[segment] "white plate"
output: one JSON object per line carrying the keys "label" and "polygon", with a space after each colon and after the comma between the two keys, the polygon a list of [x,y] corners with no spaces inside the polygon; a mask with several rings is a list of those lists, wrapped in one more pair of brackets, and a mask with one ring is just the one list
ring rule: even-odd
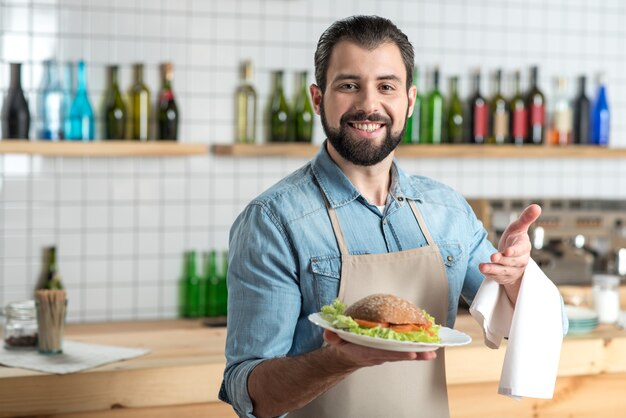
{"label": "white plate", "polygon": [[586,308],[569,305],[565,305],[565,309],[568,319],[576,321],[578,320],[583,321],[589,320],[593,320],[598,321],[598,316],[596,310]]}
{"label": "white plate", "polygon": [[441,339],[441,343],[429,343],[413,342],[390,340],[374,337],[365,336],[334,328],[329,322],[323,319],[319,313],[312,313],[308,318],[312,323],[336,333],[343,339],[349,342],[367,347],[391,351],[410,352],[417,352],[434,351],[441,347],[459,346],[468,344],[472,341],[470,336],[459,331],[441,326],[439,331],[439,335]]}

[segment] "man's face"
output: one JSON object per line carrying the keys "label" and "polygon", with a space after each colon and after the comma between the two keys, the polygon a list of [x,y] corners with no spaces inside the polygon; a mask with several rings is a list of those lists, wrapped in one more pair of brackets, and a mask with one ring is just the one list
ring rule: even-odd
{"label": "man's face", "polygon": [[332,52],[327,73],[327,86],[323,96],[318,86],[312,86],[311,93],[316,111],[320,115],[325,133],[330,143],[343,158],[357,165],[367,166],[377,164],[389,155],[396,147],[403,137],[408,115],[412,112],[416,90],[414,86],[406,93],[406,71],[399,48],[395,44],[385,43],[372,50],[364,49],[349,41],[341,41],[335,47]]}

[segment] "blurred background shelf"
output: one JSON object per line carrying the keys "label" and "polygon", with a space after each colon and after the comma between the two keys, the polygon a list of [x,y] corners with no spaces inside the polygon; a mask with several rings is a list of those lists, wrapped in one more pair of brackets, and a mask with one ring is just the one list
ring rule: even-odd
{"label": "blurred background shelf", "polygon": [[82,157],[86,156],[95,157],[129,157],[142,156],[157,157],[202,155],[208,153],[208,146],[204,144],[189,144],[174,142],[132,142],[128,141],[62,142],[29,141],[7,140],[1,140],[0,145],[0,154],[22,154],[48,156]]}
{"label": "blurred background shelf", "polygon": [[[569,146],[565,147],[547,146],[527,146],[523,147],[512,145],[402,145],[397,148],[396,156],[406,158],[497,158],[501,159],[510,158],[608,158],[615,159],[626,158],[626,148],[609,148],[594,146]],[[295,157],[313,157],[317,152],[319,146],[311,144],[281,143],[274,143],[270,144],[218,144],[212,146],[212,152],[219,156],[246,157],[274,157],[278,156]]]}

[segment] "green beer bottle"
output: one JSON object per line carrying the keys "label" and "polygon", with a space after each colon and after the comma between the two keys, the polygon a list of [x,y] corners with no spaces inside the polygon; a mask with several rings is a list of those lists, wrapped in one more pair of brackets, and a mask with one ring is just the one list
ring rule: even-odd
{"label": "green beer bottle", "polygon": [[196,273],[196,255],[195,251],[185,252],[184,259],[183,273],[180,282],[179,295],[180,315],[184,317],[195,318],[202,316],[201,307],[205,304],[204,297],[201,292],[203,286],[200,278]]}

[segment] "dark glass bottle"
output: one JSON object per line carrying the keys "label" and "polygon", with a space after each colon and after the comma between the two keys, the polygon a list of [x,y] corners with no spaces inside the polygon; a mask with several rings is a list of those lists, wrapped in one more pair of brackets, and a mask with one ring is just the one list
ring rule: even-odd
{"label": "dark glass bottle", "polygon": [[528,117],[525,100],[521,93],[520,82],[520,72],[516,71],[514,75],[514,95],[510,101],[509,107],[511,112],[510,123],[510,130],[511,142],[517,145],[522,145],[527,137],[528,125],[527,117]]}
{"label": "dark glass bottle", "polygon": [[433,87],[426,99],[422,114],[424,116],[421,121],[424,127],[422,130],[423,134],[420,139],[420,143],[427,144],[440,144],[443,139],[444,101],[443,97],[439,89],[439,69],[435,68],[433,72]]}
{"label": "dark glass bottle", "polygon": [[220,254],[216,251],[212,250],[205,255],[205,278],[207,283],[206,290],[207,299],[206,308],[206,316],[213,317],[225,316],[227,313],[227,282],[228,256],[227,252],[222,253],[222,261],[218,260]]}
{"label": "dark glass bottle", "polygon": [[531,67],[530,89],[526,97],[526,106],[528,110],[528,128],[526,142],[528,144],[542,144],[544,140],[545,124],[545,106],[546,104],[545,97],[538,86],[538,67],[535,66]]}
{"label": "dark glass bottle", "polygon": [[490,121],[489,126],[489,135],[487,143],[494,144],[504,144],[509,142],[509,116],[510,114],[508,104],[501,91],[502,79],[502,71],[498,69],[494,75],[494,95],[491,99],[489,105],[489,117]]}
{"label": "dark glass bottle", "polygon": [[469,140],[468,142],[476,144],[482,144],[486,142],[488,131],[488,105],[485,99],[480,92],[480,73],[477,69],[473,76],[474,93],[470,98],[468,103],[469,115]]}
{"label": "dark glass bottle", "polygon": [[94,140],[95,136],[94,115],[88,96],[86,67],[84,61],[79,61],[78,66],[78,84],[75,95],[70,108],[70,131],[67,135],[68,140],[78,140],[89,141]]}
{"label": "dark glass bottle", "polygon": [[202,292],[202,286],[200,278],[196,273],[196,255],[195,251],[188,251],[184,253],[184,259],[182,276],[179,282],[179,300],[180,316],[194,318],[202,316],[204,311],[200,309],[204,306],[204,296],[205,292]]}
{"label": "dark glass bottle", "polygon": [[269,142],[286,142],[290,141],[290,122],[289,118],[290,114],[288,105],[285,96],[283,88],[283,71],[273,71],[273,90],[270,101],[269,130]]}
{"label": "dark glass bottle", "polygon": [[28,104],[23,91],[21,83],[21,63],[10,63],[11,75],[10,84],[2,110],[1,118],[2,124],[2,137],[5,139],[29,139],[30,115]]}
{"label": "dark glass bottle", "polygon": [[108,140],[121,140],[125,139],[125,135],[127,119],[127,109],[122,97],[119,86],[118,75],[119,67],[116,65],[107,66],[108,78],[108,86],[105,95],[105,102],[103,112],[103,124],[104,126],[103,139]]}
{"label": "dark glass bottle", "polygon": [[589,144],[590,124],[590,101],[586,95],[586,76],[580,76],[578,80],[578,93],[573,104],[573,142],[576,144]]}
{"label": "dark glass bottle", "polygon": [[596,97],[594,101],[592,112],[591,143],[595,145],[608,145],[609,141],[610,127],[610,111],[607,98],[604,76],[601,73],[598,77],[598,89]]}
{"label": "dark glass bottle", "polygon": [[240,73],[240,83],[236,91],[236,143],[255,143],[256,139],[256,128],[257,94],[252,82],[253,76],[253,68],[251,60],[246,60],[241,64]]}
{"label": "dark glass bottle", "polygon": [[42,92],[41,109],[41,126],[40,139],[51,140],[57,141],[64,138],[63,115],[63,92],[60,81],[57,64],[54,60],[48,60],[44,62],[45,70],[45,80]]}
{"label": "dark glass bottle", "polygon": [[158,124],[159,132],[157,136],[159,140],[178,140],[178,124],[180,117],[172,87],[173,73],[173,66],[171,62],[161,63],[161,89],[159,94],[158,111]]}
{"label": "dark glass bottle", "polygon": [[143,78],[144,67],[143,64],[133,64],[134,81],[128,92],[129,100],[129,132],[128,136],[131,140],[146,141],[150,138],[151,109],[150,98],[150,92],[148,88],[144,83]]}
{"label": "dark glass bottle", "polygon": [[302,71],[297,74],[296,92],[294,100],[293,111],[293,119],[295,138],[295,142],[311,143],[313,135],[314,115],[313,108],[309,96],[307,81],[308,72]]}
{"label": "dark glass bottle", "polygon": [[449,143],[459,144],[463,142],[463,128],[464,124],[463,105],[458,93],[458,77],[450,77],[449,86],[450,84],[450,96],[447,113],[447,129],[448,133],[447,137]]}

